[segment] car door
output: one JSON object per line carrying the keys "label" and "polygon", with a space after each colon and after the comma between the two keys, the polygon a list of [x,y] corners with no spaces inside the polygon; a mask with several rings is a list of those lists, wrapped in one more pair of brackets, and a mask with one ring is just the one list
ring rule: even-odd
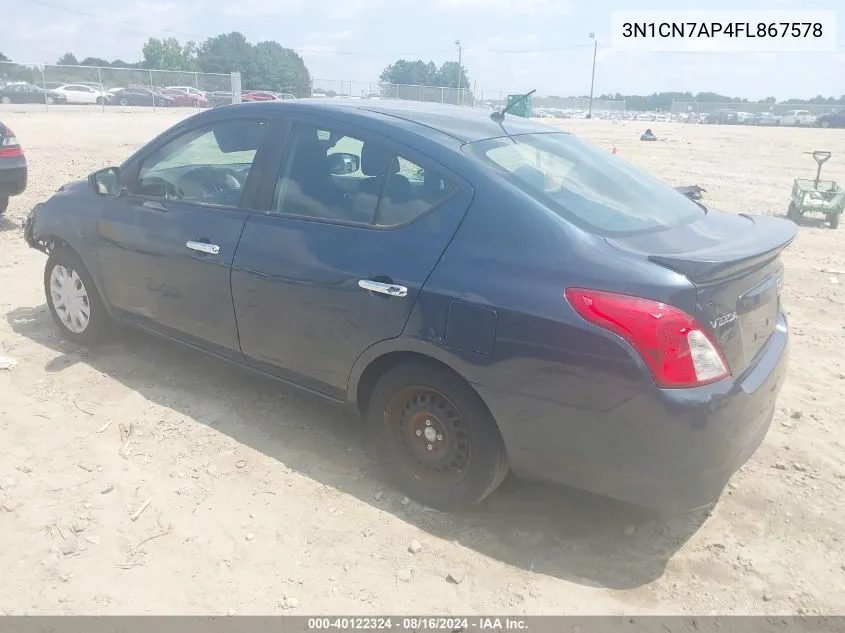
{"label": "car door", "polygon": [[230,284],[230,266],[250,207],[254,205],[255,188],[261,174],[268,131],[273,122],[268,116],[229,116],[179,129],[142,153],[121,171],[122,195],[110,199],[99,220],[98,263],[107,302],[125,318],[225,355],[240,358]]}
{"label": "car door", "polygon": [[361,353],[377,342],[400,336],[423,285],[454,234],[473,196],[468,183],[430,158],[368,131],[321,118],[297,118],[286,134],[284,158],[277,176],[262,194],[269,199],[268,214],[249,216],[233,264],[232,287],[242,352],[253,366],[334,397],[343,397],[352,366]]}

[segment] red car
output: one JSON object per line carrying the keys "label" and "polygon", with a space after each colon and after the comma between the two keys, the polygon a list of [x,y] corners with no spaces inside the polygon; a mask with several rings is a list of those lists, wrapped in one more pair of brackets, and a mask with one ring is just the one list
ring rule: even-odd
{"label": "red car", "polygon": [[158,91],[162,94],[173,98],[175,106],[184,107],[208,107],[209,103],[208,98],[204,95],[191,94],[181,89],[169,88]]}
{"label": "red car", "polygon": [[279,100],[279,95],[275,93],[267,91],[252,91],[242,95],[242,102],[259,101],[264,101]]}

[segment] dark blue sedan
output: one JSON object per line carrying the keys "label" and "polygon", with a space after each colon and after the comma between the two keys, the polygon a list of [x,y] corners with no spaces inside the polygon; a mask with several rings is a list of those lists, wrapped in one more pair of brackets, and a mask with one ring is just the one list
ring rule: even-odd
{"label": "dark blue sedan", "polygon": [[369,421],[374,450],[405,493],[432,507],[456,509],[482,501],[512,471],[518,476],[566,484],[633,503],[672,512],[707,506],[716,501],[731,475],[759,446],[768,430],[787,367],[788,329],[780,298],[783,270],[780,254],[797,233],[793,223],[767,216],[723,214],[694,202],[657,179],[573,135],[516,117],[498,117],[467,108],[385,102],[296,100],[226,106],[194,115],[155,138],[123,163],[66,186],[32,210],[23,227],[28,244],[49,254],[43,278],[47,303],[60,332],[71,341],[92,345],[113,321],[128,322],[350,406]]}

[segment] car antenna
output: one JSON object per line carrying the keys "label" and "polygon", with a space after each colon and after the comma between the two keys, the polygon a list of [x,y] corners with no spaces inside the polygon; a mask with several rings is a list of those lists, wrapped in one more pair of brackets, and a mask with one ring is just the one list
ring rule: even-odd
{"label": "car antenna", "polygon": [[490,114],[490,118],[500,124],[504,121],[506,113],[536,92],[536,88],[514,100],[500,111],[495,111]]}

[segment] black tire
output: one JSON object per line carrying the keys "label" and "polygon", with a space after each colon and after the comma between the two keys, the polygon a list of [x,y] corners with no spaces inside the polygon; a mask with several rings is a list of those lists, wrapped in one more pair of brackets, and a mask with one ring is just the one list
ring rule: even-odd
{"label": "black tire", "polygon": [[49,105],[53,105],[55,104],[55,100],[53,97],[49,96],[48,95],[45,99],[46,104]]}
{"label": "black tire", "polygon": [[[417,362],[396,366],[377,381],[369,402],[367,417],[372,442],[390,477],[401,490],[424,505],[445,511],[465,509],[481,502],[499,486],[509,472],[509,460],[497,425],[481,399],[466,382],[447,370],[431,364]],[[431,427],[431,436],[426,439]]]}
{"label": "black tire", "polygon": [[833,229],[837,229],[839,225],[841,214],[833,214],[829,216],[829,224],[832,230]]}
{"label": "black tire", "polygon": [[797,207],[794,202],[790,202],[788,208],[787,213],[787,217],[795,223],[798,224],[801,216],[799,212]]}
{"label": "black tire", "polygon": [[829,128],[831,124],[830,123],[830,122],[825,120],[821,123],[821,127],[825,129]]}
{"label": "black tire", "polygon": [[[47,305],[61,335],[66,339],[74,343],[85,346],[92,346],[101,341],[105,333],[110,320],[98,291],[90,275],[78,255],[71,249],[65,246],[59,246],[51,252],[45,265],[44,276],[44,286]],[[54,304],[54,294],[51,289],[51,274],[56,267],[62,267],[69,271],[75,272],[84,288],[87,299],[81,303],[88,306],[89,314],[89,321],[83,330],[76,332],[70,329],[66,321],[59,315]]]}
{"label": "black tire", "polygon": [[104,101],[102,97],[97,97],[96,99],[96,103],[97,105],[101,105],[105,102]]}
{"label": "black tire", "polygon": [[119,100],[119,105],[124,106],[128,106],[129,104],[128,98],[122,97]]}
{"label": "black tire", "polygon": [[7,210],[9,205],[9,196],[0,196],[0,215],[4,214]]}
{"label": "black tire", "polygon": [[3,96],[0,100],[3,104],[11,104],[12,102],[11,98],[7,96]]}

